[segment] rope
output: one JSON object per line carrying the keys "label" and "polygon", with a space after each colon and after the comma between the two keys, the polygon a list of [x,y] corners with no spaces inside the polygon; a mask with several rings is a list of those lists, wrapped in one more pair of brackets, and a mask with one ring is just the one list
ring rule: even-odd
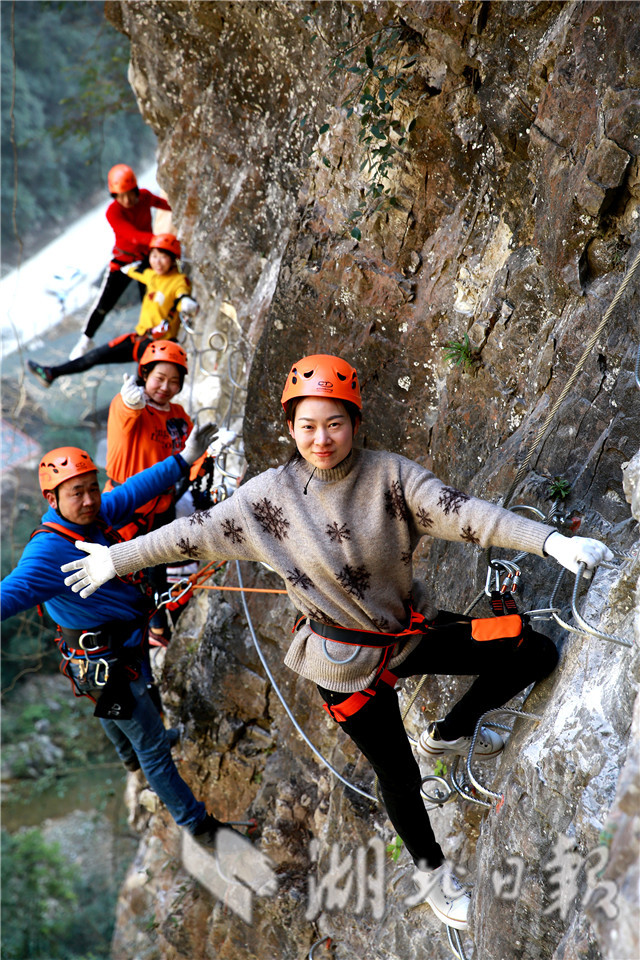
{"label": "rope", "polygon": [[346,786],[353,791],[370,800],[377,802],[375,797],[346,780],[329,762],[310,741],[295,718],[273,676],[271,672],[257,638],[253,625],[245,595],[249,588],[244,588],[239,561],[236,560],[237,575],[241,593],[243,606],[251,636],[253,642],[266,674],[272,685],[294,727],[319,760]]}
{"label": "rope", "polygon": [[193,589],[228,591],[232,591],[244,593],[283,594],[288,592],[284,589],[250,588],[244,587],[207,585],[203,584],[195,584]]}
{"label": "rope", "polygon": [[624,293],[640,263],[640,250],[627,272],[617,292],[603,316],[595,331],[589,339],[585,348],[574,370],[551,409],[544,422],[541,430],[525,458],[518,469],[502,505],[507,506],[518,484],[522,478],[535,452],[544,440],[554,417],[558,409],[568,394],[583,366],[601,334],[611,315]]}

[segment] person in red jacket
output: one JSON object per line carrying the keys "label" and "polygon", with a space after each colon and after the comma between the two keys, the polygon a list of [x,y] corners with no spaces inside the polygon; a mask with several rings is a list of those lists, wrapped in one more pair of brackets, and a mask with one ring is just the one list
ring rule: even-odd
{"label": "person in red jacket", "polygon": [[[153,236],[151,207],[169,211],[172,209],[167,201],[145,189],[139,189],[134,171],[125,164],[118,164],[110,169],[108,176],[108,187],[113,199],[106,212],[106,217],[115,234],[115,240],[111,259],[96,301],[92,307],[82,336],[71,352],[69,360],[77,359],[93,348],[93,338],[106,316],[113,308],[131,281],[130,277],[121,271],[122,266],[143,260],[141,270],[148,266],[149,245]],[[141,300],[145,292],[144,286],[139,284]]]}

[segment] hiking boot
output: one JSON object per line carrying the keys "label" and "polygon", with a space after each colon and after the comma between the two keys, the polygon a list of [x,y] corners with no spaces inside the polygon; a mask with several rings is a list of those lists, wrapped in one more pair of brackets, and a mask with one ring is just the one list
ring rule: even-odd
{"label": "hiking boot", "polygon": [[28,360],[28,367],[33,374],[39,379],[44,386],[48,388],[55,379],[53,375],[50,367],[41,365],[32,360]]}
{"label": "hiking boot", "polygon": [[194,829],[192,835],[198,844],[215,852],[216,842],[216,836],[219,830],[227,825],[218,820],[212,814],[206,814],[203,820]]}
{"label": "hiking boot", "polygon": [[83,334],[71,351],[69,355],[69,360],[71,361],[80,358],[95,347],[94,341],[90,338]]}
{"label": "hiking boot", "polygon": [[452,872],[449,865],[445,862],[433,871],[418,871],[422,876],[416,881],[420,884],[424,884],[424,888],[427,892],[423,902],[428,904],[441,922],[458,930],[465,930],[468,925],[468,914],[470,903],[470,896]]}
{"label": "hiking boot", "polygon": [[[462,737],[452,740],[444,740],[439,734],[436,721],[434,722],[420,735],[417,748],[419,753],[426,758],[438,758],[447,753],[453,753],[464,757],[468,755],[472,737]],[[504,742],[501,736],[487,727],[482,726],[478,733],[473,753],[473,760],[485,760],[490,759],[498,755],[504,747]]]}

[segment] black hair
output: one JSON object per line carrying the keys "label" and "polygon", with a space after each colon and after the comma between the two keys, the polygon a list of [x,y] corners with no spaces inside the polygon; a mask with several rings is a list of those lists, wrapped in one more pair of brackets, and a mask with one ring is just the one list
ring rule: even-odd
{"label": "black hair", "polygon": [[[336,401],[343,405],[351,421],[353,434],[362,419],[362,413],[355,403],[340,398]],[[302,400],[308,398],[300,396],[290,399],[285,405],[285,414],[287,422],[295,423],[295,415],[297,407]],[[300,453],[296,445],[294,450],[284,466],[288,467],[304,459]]]}
{"label": "black hair", "polygon": [[166,249],[162,247],[152,247],[149,252],[149,256],[152,250],[157,250],[171,257],[174,265],[178,259],[178,257],[173,251]]}
{"label": "black hair", "polygon": [[177,364],[170,360],[165,360],[159,359],[150,362],[141,367],[140,373],[138,377],[138,383],[143,386],[149,375],[157,364],[163,362],[168,362],[173,364],[177,368],[180,379],[180,391],[183,388],[186,372],[185,368]]}
{"label": "black hair", "polygon": [[[361,422],[362,418],[361,412],[357,405],[351,401],[337,398],[337,402],[341,403],[344,407],[349,416],[354,431],[357,425]],[[288,422],[295,423],[295,415],[297,407],[302,400],[309,398],[300,396],[290,399],[285,406],[285,415]],[[326,399],[334,399],[330,397]]]}
{"label": "black hair", "polygon": [[[137,197],[139,197],[140,193],[140,189],[137,185],[135,187],[131,189],[135,191]],[[118,195],[117,193],[111,192],[110,196],[111,195],[113,199],[116,199]],[[129,191],[120,191],[123,192],[131,192]]]}

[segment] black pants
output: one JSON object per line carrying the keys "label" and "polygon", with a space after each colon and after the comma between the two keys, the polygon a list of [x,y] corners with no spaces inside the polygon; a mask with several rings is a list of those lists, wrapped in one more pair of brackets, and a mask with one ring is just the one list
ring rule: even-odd
{"label": "black pants", "polygon": [[117,338],[90,351],[78,358],[49,368],[51,375],[54,379],[61,376],[85,371],[97,365],[103,364],[124,363],[139,359],[148,345],[154,341],[152,337],[139,338],[134,332]]}
{"label": "black pants", "polygon": [[[110,263],[108,267],[99,293],[87,321],[84,332],[87,337],[92,338],[100,327],[106,316],[113,308],[131,282],[131,278],[119,270],[120,265],[118,261],[112,261],[118,265],[118,269],[112,271]],[[137,281],[141,301],[147,288]],[[142,261],[139,269],[142,270],[149,266],[147,257],[146,258]]]}
{"label": "black pants", "polygon": [[[553,642],[545,636],[527,629],[521,643],[512,639],[477,642],[471,638],[470,617],[442,611],[414,651],[393,672],[400,678],[423,674],[477,675],[470,688],[448,713],[439,727],[445,740],[471,735],[480,716],[488,710],[501,706],[530,684],[547,676],[557,664],[558,654]],[[340,724],[369,761],[378,777],[382,798],[390,820],[416,864],[424,860],[430,868],[439,865],[444,858],[440,847],[436,840],[420,794],[421,778],[420,770],[405,732],[396,692],[387,683],[380,683],[376,694],[361,710]],[[351,695],[318,688],[323,698],[329,705],[336,705]]]}

